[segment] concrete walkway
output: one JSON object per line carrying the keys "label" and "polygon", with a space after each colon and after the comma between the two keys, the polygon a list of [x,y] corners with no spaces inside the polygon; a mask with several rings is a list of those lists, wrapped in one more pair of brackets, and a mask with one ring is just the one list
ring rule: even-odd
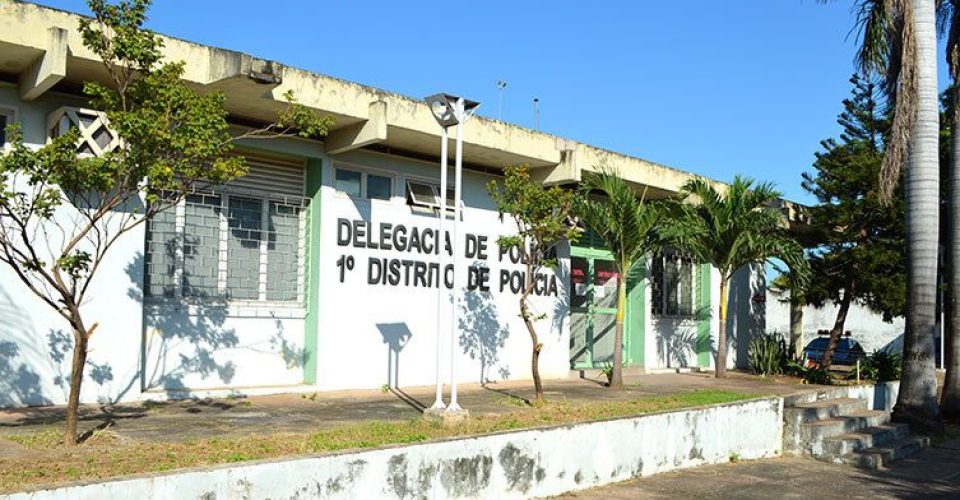
{"label": "concrete walkway", "polygon": [[765,499],[783,498],[850,499],[960,498],[960,438],[939,443],[916,456],[893,463],[889,469],[873,471],[842,465],[836,465],[805,458],[784,458],[702,467],[657,475],[599,488],[568,494],[557,498],[570,499],[597,500],[686,498]]}
{"label": "concrete walkway", "polygon": [[[406,420],[419,417],[423,409],[431,405],[434,398],[434,387],[389,390],[332,392],[309,394],[291,394],[223,399],[205,399],[82,407],[81,432],[110,422],[112,432],[135,440],[174,441],[203,437],[230,436],[279,432],[305,432],[362,420]],[[589,379],[545,380],[546,400],[556,402],[583,403],[637,399],[645,397],[708,389],[761,394],[785,394],[811,388],[790,379],[761,378],[734,372],[727,379],[717,380],[707,373],[626,376],[624,391],[612,391]],[[499,414],[533,411],[525,402],[533,397],[532,382],[515,382],[485,385],[471,384],[460,386],[460,403],[474,415]],[[44,407],[0,411],[0,439],[4,434],[38,431],[63,425],[63,407]]]}

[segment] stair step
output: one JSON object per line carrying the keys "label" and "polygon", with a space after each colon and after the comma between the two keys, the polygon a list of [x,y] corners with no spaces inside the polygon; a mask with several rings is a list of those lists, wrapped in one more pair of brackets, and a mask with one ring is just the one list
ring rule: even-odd
{"label": "stair step", "polygon": [[921,436],[911,436],[885,444],[881,446],[872,447],[862,451],[856,452],[843,458],[844,462],[866,468],[874,469],[883,468],[890,464],[890,462],[911,456],[921,451],[929,446],[930,442],[929,437]]}
{"label": "stair step", "polygon": [[886,424],[862,429],[857,431],[823,439],[822,452],[829,455],[839,456],[848,455],[875,447],[882,446],[908,437],[910,432],[908,424]]}
{"label": "stair step", "polygon": [[795,422],[799,424],[837,417],[857,411],[858,410],[867,410],[867,402],[865,399],[853,398],[836,398],[832,399],[825,399],[812,402],[798,403],[793,406],[784,408],[785,414],[788,420]]}
{"label": "stair step", "polygon": [[[800,426],[800,438],[812,444],[818,444],[824,439],[862,430],[871,427],[877,427],[890,423],[890,414],[886,412],[862,409],[853,411],[841,416],[805,423]],[[819,447],[813,447],[813,452]]]}

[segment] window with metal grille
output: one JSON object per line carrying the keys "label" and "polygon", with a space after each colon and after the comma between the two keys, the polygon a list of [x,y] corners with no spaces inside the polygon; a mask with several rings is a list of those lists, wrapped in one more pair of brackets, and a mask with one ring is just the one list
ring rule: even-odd
{"label": "window with metal grille", "polygon": [[0,149],[7,143],[6,127],[16,122],[16,114],[14,109],[0,107]]}
{"label": "window with metal grille", "polygon": [[653,314],[666,316],[691,317],[695,315],[695,292],[694,287],[696,267],[693,257],[676,251],[665,251],[654,255],[651,266],[652,290],[651,310]]}
{"label": "window with metal grille", "polygon": [[145,288],[146,296],[155,298],[212,299],[236,301],[302,303],[307,198],[303,197],[303,168],[301,164],[299,179],[292,175],[295,164],[279,164],[275,167],[282,170],[271,176],[269,170],[275,165],[259,161],[249,163],[251,174],[270,179],[269,183],[258,183],[246,176],[226,184],[215,191],[191,193],[176,206],[155,215],[147,224],[146,279]]}

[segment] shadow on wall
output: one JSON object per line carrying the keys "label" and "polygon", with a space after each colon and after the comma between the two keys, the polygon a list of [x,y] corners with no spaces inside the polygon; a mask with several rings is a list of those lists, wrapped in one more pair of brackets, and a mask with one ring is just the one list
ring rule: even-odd
{"label": "shadow on wall", "polygon": [[659,367],[668,368],[675,368],[695,366],[697,358],[697,327],[694,319],[665,317],[658,317],[652,322],[656,337],[657,352]]}
{"label": "shadow on wall", "polygon": [[12,301],[6,290],[0,288],[0,407],[31,406],[50,404],[50,400],[44,393],[40,374],[37,370],[46,357],[40,346],[41,340],[34,330],[28,314]]}
{"label": "shadow on wall", "polygon": [[765,329],[765,278],[763,274],[763,267],[758,265],[749,265],[736,271],[730,281],[728,293],[728,312],[727,317],[728,355],[733,350],[737,369],[749,369],[748,347],[750,340],[756,336],[763,333]]}
{"label": "shadow on wall", "polygon": [[500,318],[499,312],[490,292],[467,291],[463,292],[463,300],[460,306],[459,323],[460,336],[459,341],[464,353],[471,358],[480,362],[479,382],[483,384],[496,381],[491,378],[493,371],[500,381],[510,378],[509,368],[500,364],[500,351],[504,348],[509,332],[505,324]]}
{"label": "shadow on wall", "polygon": [[192,302],[177,302],[173,299],[159,300],[153,303],[145,303],[141,278],[143,271],[143,255],[139,254],[125,269],[134,286],[128,289],[128,296],[144,305],[144,329],[140,354],[142,362],[141,385],[144,390],[163,389],[169,397],[184,397],[191,390],[189,378],[196,376],[206,379],[214,377],[223,385],[229,385],[236,375],[237,367],[233,360],[219,360],[217,354],[224,350],[241,348],[253,351],[280,355],[288,367],[302,367],[306,361],[306,351],[285,339],[282,320],[275,320],[275,331],[267,346],[241,345],[235,329],[225,327],[230,311],[227,300],[221,297],[198,297]]}

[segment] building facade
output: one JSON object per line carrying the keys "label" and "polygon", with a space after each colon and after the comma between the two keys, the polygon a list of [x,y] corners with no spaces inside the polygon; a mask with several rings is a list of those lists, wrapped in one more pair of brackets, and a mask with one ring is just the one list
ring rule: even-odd
{"label": "building facade", "polygon": [[[515,252],[497,246],[498,237],[516,231],[509,219],[502,219],[485,186],[499,179],[504,165],[525,164],[546,184],[575,186],[590,172],[607,165],[653,197],[671,196],[693,174],[494,120],[476,117],[465,126],[464,175],[459,265],[470,269],[454,278],[441,264],[441,251],[451,257],[450,242],[440,237],[439,127],[422,101],[220,49],[165,37],[166,59],[187,61],[184,79],[201,89],[225,91],[231,119],[240,124],[272,121],[290,89],[301,103],[336,119],[325,140],[276,139],[240,142],[238,152],[248,158],[249,174],[210,191],[198,192],[124,236],[109,253],[94,282],[94,296],[82,307],[100,325],[92,339],[81,401],[91,403],[215,395],[421,386],[434,384],[436,351],[443,353],[442,376],[449,381],[451,341],[456,361],[453,377],[464,383],[530,379],[530,340],[519,317],[518,300],[524,269]],[[578,242],[558,249],[559,267],[538,277],[532,306],[543,318],[536,323],[543,343],[541,374],[549,380],[600,368],[611,362],[617,280],[626,279],[629,295],[624,357],[628,365],[644,371],[713,366],[719,292],[717,271],[676,251],[650,257],[626,277],[619,276],[607,251],[588,234]],[[92,153],[112,139],[78,92],[83,81],[103,79],[99,61],[80,43],[77,15],[25,3],[0,3],[0,123],[20,123],[28,144],[44,145],[58,126],[86,126]],[[23,286],[9,268],[0,265],[0,407],[65,403],[72,341],[68,325]],[[742,269],[735,278],[729,296],[730,363],[744,362],[748,338],[765,327],[763,270]],[[437,340],[438,304],[450,312],[448,289],[463,289],[453,336]],[[63,209],[62,221],[74,215]]]}

